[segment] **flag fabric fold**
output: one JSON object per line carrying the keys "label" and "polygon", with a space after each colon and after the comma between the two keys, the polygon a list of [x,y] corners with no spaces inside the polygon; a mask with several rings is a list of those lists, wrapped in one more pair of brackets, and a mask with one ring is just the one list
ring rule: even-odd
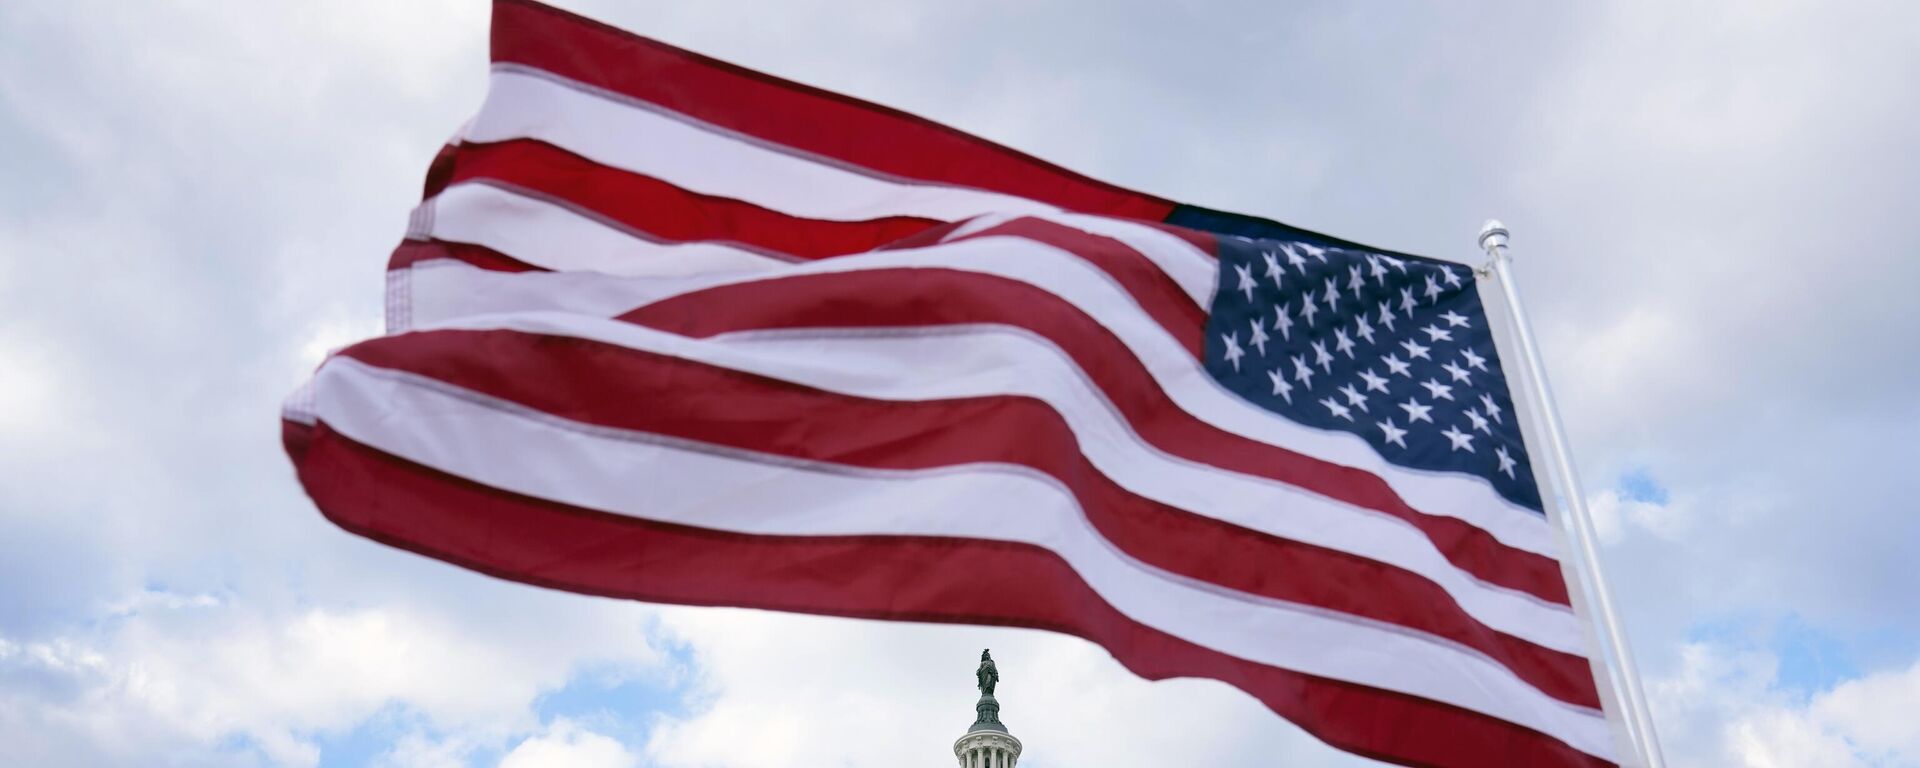
{"label": "flag fabric fold", "polygon": [[737,606],[880,619],[1037,627],[1087,638],[1144,678],[1201,677],[1227,682],[1335,747],[1406,765],[1610,765],[1616,760],[1580,617],[1575,615],[1472,270],[1126,190],[911,115],[739,68],[525,0],[496,0],[490,89],[481,110],[431,163],[425,195],[387,269],[387,334],[334,353],[283,409],[284,441],[304,487],[326,517],[355,534],[504,578],[571,591],[670,603]]}

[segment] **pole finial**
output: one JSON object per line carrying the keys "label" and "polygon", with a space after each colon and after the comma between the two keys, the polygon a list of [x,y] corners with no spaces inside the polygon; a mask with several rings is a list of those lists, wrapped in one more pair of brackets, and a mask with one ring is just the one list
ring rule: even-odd
{"label": "pole finial", "polygon": [[1479,243],[1483,249],[1489,249],[1495,247],[1504,247],[1508,244],[1509,232],[1498,219],[1488,219],[1481,229],[1479,236]]}

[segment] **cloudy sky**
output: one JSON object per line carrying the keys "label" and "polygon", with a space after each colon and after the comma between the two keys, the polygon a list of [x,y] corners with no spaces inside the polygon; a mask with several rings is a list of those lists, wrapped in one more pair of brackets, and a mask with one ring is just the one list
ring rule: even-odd
{"label": "cloudy sky", "polygon": [[[329,348],[378,332],[382,272],[434,150],[479,103],[486,79],[484,0],[220,3],[12,0],[0,5],[0,762],[6,765],[864,767],[942,764],[972,715],[971,669],[980,647],[996,649],[1007,723],[1027,742],[1026,766],[1335,766],[1364,764],[1320,745],[1223,684],[1136,681],[1089,643],[1039,632],[918,626],[615,602],[509,585],[339,532],[304,499],[278,446],[278,403]],[[926,115],[1125,185],[1205,205],[1259,214],[1384,247],[1470,261],[1482,219],[1505,218],[1671,761],[1679,766],[1920,766],[1920,519],[1911,500],[1920,421],[1920,148],[1920,4],[1785,0],[1737,4],[1649,1],[1350,7],[1346,3],[726,0],[680,3],[573,0],[562,5],[694,50]]]}

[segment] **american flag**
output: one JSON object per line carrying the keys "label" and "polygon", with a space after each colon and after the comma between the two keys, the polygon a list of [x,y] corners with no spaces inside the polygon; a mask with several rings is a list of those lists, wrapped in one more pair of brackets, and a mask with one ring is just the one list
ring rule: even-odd
{"label": "american flag", "polygon": [[1610,765],[1615,754],[1580,619],[1574,614],[1472,270],[1122,189],[914,116],[726,64],[525,0],[495,3],[490,87],[483,107],[431,164],[426,193],[387,269],[387,334],[332,354],[282,412],[287,449],[311,498],[340,527],[381,542],[528,584],[635,599],[885,619],[1036,627],[1084,637],[1145,678],[1204,677],[1229,683],[1334,746],[1406,765]]}

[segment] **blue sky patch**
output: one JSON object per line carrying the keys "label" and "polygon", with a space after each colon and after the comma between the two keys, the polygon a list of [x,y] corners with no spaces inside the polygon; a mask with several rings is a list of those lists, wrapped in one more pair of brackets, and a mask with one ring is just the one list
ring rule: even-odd
{"label": "blue sky patch", "polygon": [[1629,500],[1660,505],[1668,504],[1669,499],[1668,489],[1655,480],[1649,469],[1642,467],[1637,467],[1622,474],[1614,487],[1621,497]]}

